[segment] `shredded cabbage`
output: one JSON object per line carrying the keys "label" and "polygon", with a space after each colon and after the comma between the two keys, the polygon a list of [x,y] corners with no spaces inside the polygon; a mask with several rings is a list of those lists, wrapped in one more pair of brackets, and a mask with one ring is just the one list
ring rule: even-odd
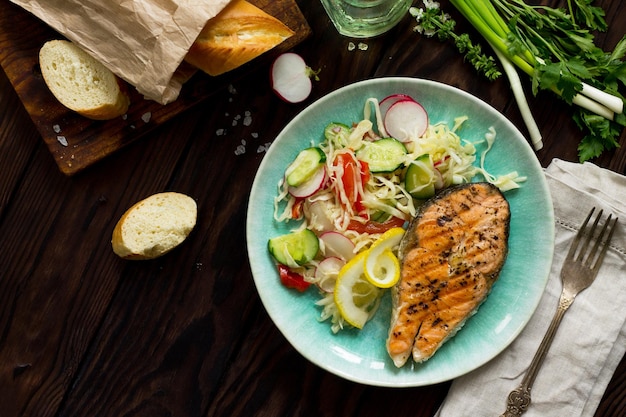
{"label": "shredded cabbage", "polygon": [[[306,227],[319,234],[331,230],[339,231],[355,244],[355,254],[368,248],[381,234],[361,232],[353,224],[366,224],[372,221],[383,221],[391,216],[408,221],[416,215],[419,202],[405,189],[403,176],[407,166],[426,154],[431,164],[424,164],[435,168],[430,172],[436,189],[469,182],[478,176],[499,187],[503,192],[520,187],[520,183],[527,179],[516,172],[512,172],[497,176],[488,172],[485,167],[485,159],[496,138],[496,133],[493,127],[488,128],[484,139],[475,143],[462,139],[459,134],[468,116],[455,117],[452,127],[443,122],[430,125],[421,137],[411,135],[405,143],[408,153],[402,166],[392,173],[372,173],[365,184],[357,177],[351,185],[360,198],[360,203],[366,210],[356,209],[341,179],[344,174],[342,166],[333,164],[338,155],[344,153],[354,154],[365,142],[387,137],[378,101],[374,98],[368,98],[365,103],[363,119],[353,125],[348,136],[339,136],[333,140],[326,139],[317,145],[326,155],[325,167],[329,179],[326,184],[311,196],[301,200],[290,195],[288,186],[282,178],[278,185],[278,193],[274,200],[274,217],[277,222],[301,221],[297,229]],[[332,332],[339,332],[345,324],[334,302],[332,293],[322,293],[322,298],[315,303],[322,309],[319,321],[330,320]],[[295,269],[307,282],[316,283],[315,268],[326,252],[323,241],[320,246],[320,258]],[[487,147],[481,152],[478,167],[476,161],[477,146],[484,143]],[[375,121],[370,121],[373,111]],[[302,210],[296,209],[300,203]]]}

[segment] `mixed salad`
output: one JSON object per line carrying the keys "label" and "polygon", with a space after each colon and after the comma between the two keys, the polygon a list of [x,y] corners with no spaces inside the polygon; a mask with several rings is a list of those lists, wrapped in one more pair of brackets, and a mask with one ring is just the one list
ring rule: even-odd
{"label": "mixed salad", "polygon": [[477,145],[461,138],[459,134],[467,117],[459,116],[451,126],[444,122],[430,124],[428,113],[421,104],[408,95],[398,94],[381,99],[368,98],[365,103],[362,120],[349,124],[334,122],[324,127],[323,140],[302,150],[286,168],[274,201],[274,219],[279,222],[295,222],[290,233],[270,238],[267,247],[276,262],[281,282],[286,286],[304,292],[312,286],[320,292],[320,298],[316,303],[321,309],[320,321],[329,320],[334,333],[349,325],[361,329],[377,310],[383,292],[394,285],[400,277],[400,265],[397,255],[397,249],[404,233],[404,225],[416,215],[419,206],[438,191],[451,185],[464,183],[480,177],[496,185],[503,191],[518,188],[525,179],[516,172],[495,176],[486,171],[484,161],[496,137],[493,127],[488,128],[483,140],[484,149],[477,157]]}

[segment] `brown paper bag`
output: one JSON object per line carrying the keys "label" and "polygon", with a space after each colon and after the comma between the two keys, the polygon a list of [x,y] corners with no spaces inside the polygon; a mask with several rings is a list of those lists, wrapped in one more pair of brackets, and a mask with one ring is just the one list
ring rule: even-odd
{"label": "brown paper bag", "polygon": [[132,85],[144,96],[163,104],[173,101],[178,97],[183,83],[174,75],[190,47],[207,21],[221,11],[230,0],[10,0],[14,3],[29,11],[70,40],[76,43],[106,66],[118,76]]}

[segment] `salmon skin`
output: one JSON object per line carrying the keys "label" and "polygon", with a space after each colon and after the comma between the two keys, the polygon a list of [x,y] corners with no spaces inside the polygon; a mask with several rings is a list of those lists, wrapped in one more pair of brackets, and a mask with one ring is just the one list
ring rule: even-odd
{"label": "salmon skin", "polygon": [[507,255],[510,218],[510,206],[498,188],[492,184],[480,182],[454,186],[446,189],[425,203],[411,222],[400,246],[401,278],[392,289],[392,314],[387,346],[388,353],[397,367],[403,366],[411,355],[416,363],[426,361],[451,337],[457,332],[487,297],[503,266]]}

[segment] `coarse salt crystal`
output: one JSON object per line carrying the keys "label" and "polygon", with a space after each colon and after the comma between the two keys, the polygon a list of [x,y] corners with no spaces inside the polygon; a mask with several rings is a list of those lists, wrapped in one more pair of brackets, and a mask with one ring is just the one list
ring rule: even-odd
{"label": "coarse salt crystal", "polygon": [[269,148],[271,144],[271,142],[269,142],[262,145],[260,145],[257,150],[257,153],[261,153],[266,152]]}
{"label": "coarse salt crystal", "polygon": [[240,155],[244,154],[246,150],[245,145],[246,145],[246,141],[245,140],[241,140],[241,145],[238,146],[235,151],[235,155]]}

